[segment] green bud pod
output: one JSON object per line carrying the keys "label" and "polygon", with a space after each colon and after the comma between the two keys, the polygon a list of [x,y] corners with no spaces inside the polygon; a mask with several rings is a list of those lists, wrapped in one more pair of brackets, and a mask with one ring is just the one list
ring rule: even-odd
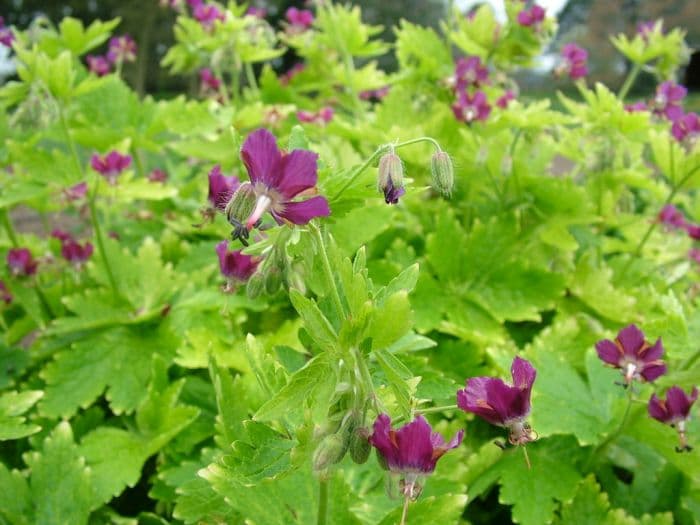
{"label": "green bud pod", "polygon": [[402,162],[398,155],[392,151],[383,155],[380,159],[378,167],[378,190],[383,193],[387,204],[396,204],[401,196],[405,193],[403,179],[404,171]]}
{"label": "green bud pod", "polygon": [[312,460],[314,470],[318,472],[327,468],[331,465],[335,464],[341,461],[347,451],[347,441],[339,434],[332,434],[327,436],[322,440],[314,451]]}
{"label": "green bud pod", "polygon": [[246,227],[246,223],[255,208],[257,199],[253,186],[248,181],[239,186],[227,204],[224,210],[228,221],[234,228],[232,235],[233,239],[240,239],[243,244],[247,246],[247,241],[249,233]]}
{"label": "green bud pod", "polygon": [[265,288],[265,278],[259,272],[254,273],[248,281],[246,286],[246,290],[247,296],[251,299],[255,299],[259,297],[264,292]]}
{"label": "green bud pod", "polygon": [[454,187],[454,169],[452,161],[449,155],[443,151],[438,151],[431,157],[431,170],[433,187],[444,196],[449,198],[450,197]]}
{"label": "green bud pod", "polygon": [[356,428],[351,437],[349,448],[349,452],[352,460],[358,464],[362,464],[366,462],[371,452],[371,445],[369,441],[369,432],[367,428],[362,427]]}
{"label": "green bud pod", "polygon": [[265,273],[265,279],[264,281],[265,291],[268,295],[272,295],[276,293],[280,288],[282,284],[282,275],[279,269],[275,267],[269,267]]}

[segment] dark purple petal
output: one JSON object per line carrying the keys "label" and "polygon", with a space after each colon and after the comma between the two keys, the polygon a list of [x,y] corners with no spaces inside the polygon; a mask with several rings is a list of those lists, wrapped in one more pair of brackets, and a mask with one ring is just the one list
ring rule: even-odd
{"label": "dark purple petal", "polygon": [[208,175],[208,181],[209,185],[208,194],[208,200],[214,207],[220,211],[224,211],[227,204],[237,188],[241,185],[238,178],[234,176],[226,176],[222,174],[221,169],[219,165],[215,165]]}
{"label": "dark purple petal", "polygon": [[465,389],[458,391],[457,398],[457,403],[460,408],[468,412],[474,413],[493,425],[503,426],[505,421],[505,411],[502,404],[498,403],[498,408],[491,405],[490,395],[493,390],[492,383],[499,382],[503,387],[507,387],[500,379],[488,377],[477,377],[468,379]]}
{"label": "dark purple petal", "polygon": [[620,361],[623,354],[622,349],[612,341],[608,340],[602,340],[595,345],[599,358],[606,363],[615,366],[620,366]]}
{"label": "dark purple petal", "polygon": [[648,412],[651,417],[663,423],[667,423],[670,419],[670,416],[666,407],[665,401],[661,399],[655,394],[653,394],[648,404]]}
{"label": "dark purple petal", "polygon": [[283,157],[282,162],[281,176],[277,183],[276,188],[285,198],[290,199],[294,197],[301,192],[315,186],[317,182],[317,164],[318,154],[305,150],[294,150]]}
{"label": "dark purple petal", "polygon": [[619,331],[617,338],[626,356],[636,357],[638,352],[645,343],[644,334],[636,325],[630,324]]}
{"label": "dark purple petal", "polygon": [[664,350],[661,339],[660,337],[653,346],[645,346],[639,353],[639,358],[645,362],[649,362],[658,360],[663,356]]}
{"label": "dark purple petal", "polygon": [[529,390],[531,389],[536,377],[536,371],[529,361],[516,356],[511,367],[511,372],[513,380],[513,386],[514,386],[522,390]]}
{"label": "dark purple petal", "polygon": [[395,470],[399,468],[397,457],[397,450],[395,441],[392,441],[393,432],[391,428],[391,420],[389,416],[385,414],[380,414],[375,421],[373,427],[373,433],[369,439],[370,444],[375,447],[386,462],[387,466],[390,470]]}
{"label": "dark purple petal", "polygon": [[251,182],[255,183],[259,182],[269,187],[276,187],[281,174],[282,160],[282,154],[277,146],[275,138],[270,132],[265,129],[260,129],[251,133],[247,138],[241,149],[241,157],[247,169]]}
{"label": "dark purple petal", "polygon": [[258,264],[258,260],[254,257],[243,254],[241,251],[228,251],[228,241],[224,240],[216,245],[216,252],[218,256],[221,274],[230,279],[234,279],[240,281],[246,281],[256,271]]}
{"label": "dark purple petal", "polygon": [[7,256],[7,264],[12,274],[16,276],[27,276],[35,274],[37,269],[38,263],[34,260],[30,251],[26,248],[13,248],[8,251]]}
{"label": "dark purple petal", "polygon": [[658,361],[643,365],[640,374],[645,381],[649,382],[653,381],[662,375],[666,373],[667,369],[666,365],[662,361]]}
{"label": "dark purple petal", "polygon": [[432,429],[426,420],[421,416],[417,416],[412,422],[404,426],[396,432],[395,437],[398,448],[397,458],[403,470],[417,470],[423,472],[432,472],[435,467],[435,460],[433,460],[433,447],[431,441],[431,437]]}
{"label": "dark purple petal", "polygon": [[324,217],[330,215],[330,210],[327,199],[322,196],[316,196],[304,201],[298,202],[290,202],[286,203],[283,211],[275,214],[275,218],[279,221],[280,219],[294,224],[301,225],[307,224],[311,220],[317,217]]}
{"label": "dark purple petal", "polygon": [[679,387],[673,386],[666,392],[666,407],[673,418],[685,419],[688,416],[691,404],[690,401],[683,390]]}

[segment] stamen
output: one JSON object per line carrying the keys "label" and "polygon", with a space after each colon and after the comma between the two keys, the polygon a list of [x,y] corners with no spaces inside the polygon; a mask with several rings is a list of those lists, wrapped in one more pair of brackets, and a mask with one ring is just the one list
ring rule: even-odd
{"label": "stamen", "polygon": [[266,211],[268,211],[272,203],[272,201],[270,197],[266,195],[260,195],[257,200],[255,207],[252,213],[246,223],[247,230],[251,230],[258,221]]}

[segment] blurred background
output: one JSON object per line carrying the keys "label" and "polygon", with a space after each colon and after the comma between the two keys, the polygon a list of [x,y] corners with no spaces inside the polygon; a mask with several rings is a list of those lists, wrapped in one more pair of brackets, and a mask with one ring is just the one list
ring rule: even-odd
{"label": "blurred background", "polygon": [[[664,28],[681,27],[687,31],[686,39],[691,49],[700,49],[700,0],[537,0],[551,14],[559,17],[559,31],[551,47],[551,55],[544,54],[535,72],[521,75],[518,81],[527,89],[540,92],[550,89],[549,70],[562,42],[575,41],[590,51],[590,80],[603,82],[616,88],[625,76],[628,66],[610,43],[609,36],[621,32],[633,34],[638,23],[659,18],[664,19]],[[173,42],[172,27],[177,15],[171,8],[161,6],[159,0],[0,0],[0,13],[6,23],[24,29],[35,17],[43,15],[55,23],[65,16],[77,17],[85,21],[121,17],[122,22],[116,33],[128,33],[134,37],[138,45],[139,60],[124,71],[126,79],[138,92],[164,96],[192,88],[191,79],[169,75],[158,63]],[[356,0],[349,3],[362,7],[366,22],[384,25],[383,39],[393,41],[392,27],[402,18],[436,28],[452,6],[465,13],[483,3],[490,3],[498,15],[505,18],[502,0],[481,1],[477,0]],[[304,0],[251,0],[250,5],[266,9],[271,23],[275,25],[289,7],[304,7]],[[692,91],[700,91],[700,53],[695,52],[678,80]],[[636,88],[639,92],[649,91],[654,80],[641,78]],[[286,57],[276,66],[283,71],[294,61],[294,57]],[[381,60],[383,68],[391,70],[393,66],[391,56]]]}

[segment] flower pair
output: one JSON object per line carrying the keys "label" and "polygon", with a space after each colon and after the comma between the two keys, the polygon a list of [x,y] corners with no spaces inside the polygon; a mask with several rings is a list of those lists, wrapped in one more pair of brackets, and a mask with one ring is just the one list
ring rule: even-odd
{"label": "flower pair", "polygon": [[122,64],[126,62],[134,62],[137,57],[137,46],[132,37],[127,34],[110,38],[107,54],[103,55],[87,55],[86,60],[89,70],[99,76],[103,76],[110,73],[113,66]]}
{"label": "flower pair", "polygon": [[[668,369],[661,359],[664,352],[660,337],[653,346],[646,341],[643,333],[636,325],[632,324],[621,329],[614,341],[608,340],[599,341],[596,345],[596,349],[600,358],[606,363],[620,369],[623,374],[626,388],[635,380],[643,382],[652,382],[665,373]],[[690,415],[690,409],[698,396],[698,391],[695,386],[688,396],[679,386],[673,386],[666,392],[666,399],[660,398],[654,393],[648,403],[648,412],[651,417],[661,422],[675,427],[678,431],[680,444],[675,450],[679,451],[690,450],[686,435],[686,423]]]}

